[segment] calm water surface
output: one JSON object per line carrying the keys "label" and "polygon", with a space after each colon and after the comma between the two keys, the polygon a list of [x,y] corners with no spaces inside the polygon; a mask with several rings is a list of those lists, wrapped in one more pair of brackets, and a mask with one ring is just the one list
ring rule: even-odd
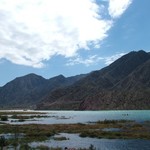
{"label": "calm water surface", "polygon": [[35,118],[36,121],[15,122],[8,121],[10,122],[8,123],[17,124],[27,124],[31,123],[46,124],[60,124],[77,123],[82,123],[95,122],[101,120],[101,121],[106,119],[109,120],[117,120],[121,119],[128,120],[134,120],[139,122],[146,121],[150,121],[150,110],[130,110],[126,111],[38,111],[41,112],[46,112],[49,117],[47,118],[38,118],[40,119]]}

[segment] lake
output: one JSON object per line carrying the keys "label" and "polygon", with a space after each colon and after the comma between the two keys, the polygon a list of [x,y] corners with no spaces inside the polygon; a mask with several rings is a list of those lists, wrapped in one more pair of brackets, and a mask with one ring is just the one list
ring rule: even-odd
{"label": "lake", "polygon": [[148,121],[149,120],[150,122],[150,110],[130,110],[124,111],[117,110],[119,111],[35,111],[38,112],[42,112],[46,113],[47,117],[48,116],[50,117],[35,119],[37,121],[30,120],[32,121],[18,122],[11,122],[11,120],[10,119],[9,123],[14,124],[29,124],[33,123],[44,124],[62,124],[79,123],[86,123],[91,122],[102,121],[106,119],[109,120],[121,120],[119,119],[128,120],[134,120],[138,122]]}
{"label": "lake", "polygon": [[[63,124],[84,123],[90,123],[98,121],[109,120],[121,120],[119,119],[128,120],[134,120],[138,122],[150,121],[150,110],[126,110],[128,111],[123,110],[123,111],[118,110],[116,111],[34,111],[39,113],[43,112],[47,114],[39,114],[44,116],[45,115],[49,117],[36,118],[29,121],[21,122],[12,122],[13,119],[9,119],[9,121],[5,121],[8,123],[13,124]],[[63,136],[67,138],[67,140],[60,141],[54,140],[54,139],[50,137],[49,140],[48,140],[41,142],[33,142],[29,144],[30,146],[35,147],[41,145],[43,145],[51,147],[60,147],[64,149],[65,147],[72,148],[88,148],[92,143],[96,149],[103,150],[149,150],[150,148],[150,140],[146,140],[134,139],[130,140],[124,139],[106,139],[88,138],[90,137],[83,138],[78,135],[79,134],[60,133],[59,135],[54,135],[59,137]],[[114,128],[107,129],[107,128],[103,130],[109,131],[114,130],[119,130],[117,129],[112,129]],[[25,115],[29,115],[31,114],[27,114]]]}

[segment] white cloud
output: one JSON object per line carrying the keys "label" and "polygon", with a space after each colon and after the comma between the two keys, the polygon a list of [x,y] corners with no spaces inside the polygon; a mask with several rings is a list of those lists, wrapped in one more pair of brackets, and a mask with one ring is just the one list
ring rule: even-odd
{"label": "white cloud", "polygon": [[80,64],[82,64],[88,67],[89,66],[97,63],[101,60],[103,59],[103,58],[96,56],[98,55],[94,55],[92,56],[87,57],[89,58],[85,58],[85,59],[80,56],[79,56],[75,58],[69,59],[68,63],[65,65],[69,66],[72,66]]}
{"label": "white cloud", "polygon": [[112,63],[119,58],[126,54],[127,53],[121,53],[117,54],[107,57],[104,58],[105,64],[108,65]]}
{"label": "white cloud", "polygon": [[113,19],[108,20],[103,17],[101,11],[103,11],[103,5],[97,5],[95,0],[20,0],[12,0],[14,1],[6,0],[0,0],[0,52],[0,59],[6,59],[12,62],[12,63],[30,66],[39,68],[44,66],[43,61],[48,60],[55,55],[61,55],[65,57],[73,57],[77,54],[80,49],[89,49],[89,46],[93,46],[98,47],[101,41],[108,36],[107,31],[112,27],[113,23]]}
{"label": "white cloud", "polygon": [[110,16],[113,18],[117,18],[120,17],[129,6],[132,2],[132,0],[109,0],[109,8],[108,8]]}
{"label": "white cloud", "polygon": [[111,64],[112,63],[119,58],[126,54],[127,53],[120,53],[107,57],[100,57],[97,55],[90,56],[87,58],[83,58],[80,56],[74,57],[76,58],[69,59],[69,60],[66,65],[68,66],[72,66],[82,64],[88,67],[88,66],[97,64],[98,63],[101,61],[102,61],[107,65]]}

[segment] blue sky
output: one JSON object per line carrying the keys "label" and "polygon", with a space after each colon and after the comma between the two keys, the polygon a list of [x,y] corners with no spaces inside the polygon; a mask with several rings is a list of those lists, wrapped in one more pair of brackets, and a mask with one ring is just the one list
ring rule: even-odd
{"label": "blue sky", "polygon": [[146,51],[150,51],[149,38],[150,40],[150,22],[149,18],[150,10],[150,1],[146,0],[143,1],[139,0],[60,0],[21,0],[0,0],[0,71],[1,69],[0,78],[0,87],[17,77],[31,73],[35,73],[46,78],[50,78],[57,75],[62,74],[65,76],[71,76],[84,73],[87,73],[94,70],[98,70],[108,65],[115,60],[128,52],[142,49]]}

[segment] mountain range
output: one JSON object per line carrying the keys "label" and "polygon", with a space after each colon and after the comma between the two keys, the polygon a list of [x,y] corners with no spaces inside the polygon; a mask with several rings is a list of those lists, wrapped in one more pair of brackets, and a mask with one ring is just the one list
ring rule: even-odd
{"label": "mountain range", "polygon": [[66,78],[62,75],[57,76],[50,79],[46,79],[42,77],[35,74],[29,74],[25,76],[17,78],[0,88],[0,108],[28,108],[54,110],[112,110],[135,109],[150,109],[150,53],[141,50],[139,51],[133,51],[123,56],[108,66],[100,70],[94,71],[90,73]]}

